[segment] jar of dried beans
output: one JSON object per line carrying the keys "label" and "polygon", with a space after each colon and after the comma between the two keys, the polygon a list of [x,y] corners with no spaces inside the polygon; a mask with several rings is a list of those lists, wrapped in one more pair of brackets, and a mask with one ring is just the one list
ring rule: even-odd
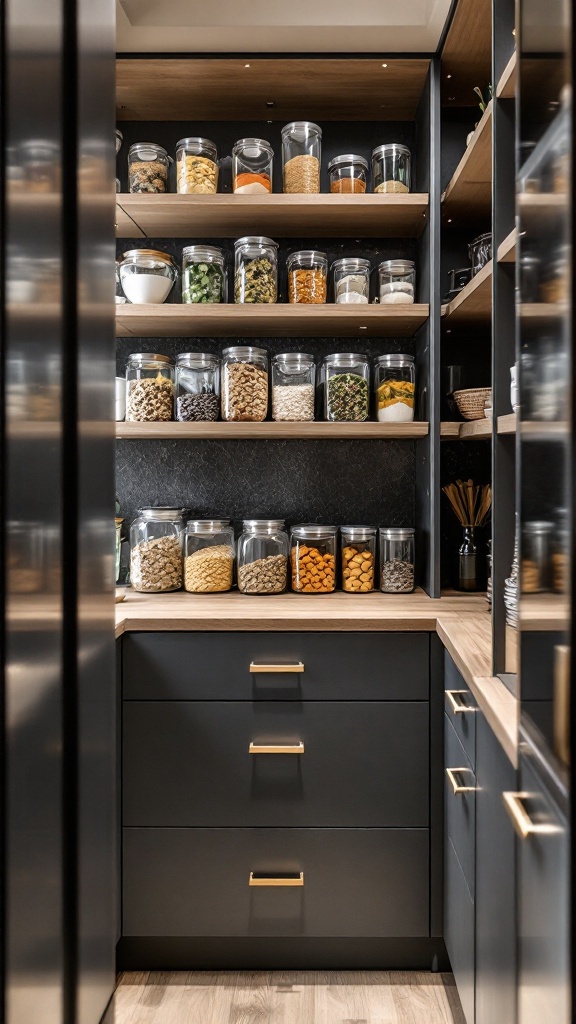
{"label": "jar of dried beans", "polygon": [[343,258],[335,261],[332,265],[334,300],[336,304],[368,304],[369,300],[370,274],[370,263],[367,259],[357,258]]}
{"label": "jar of dried beans", "polygon": [[271,145],[265,140],[253,138],[249,138],[236,141],[232,151],[232,161],[233,193],[238,194],[263,194],[272,192],[273,159],[274,155]]}
{"label": "jar of dried beans", "polygon": [[199,353],[193,352],[178,354],[176,368],[176,395],[175,410],[176,420],[185,422],[196,421],[217,421],[220,407],[220,361],[218,357],[209,353]]}
{"label": "jar of dried beans", "polygon": [[415,581],[415,571],[414,528],[380,528],[380,590],[385,593],[407,593],[414,591]]}
{"label": "jar of dried beans", "polygon": [[332,593],[336,586],[335,570],[337,533],[338,527],[312,524],[293,526],[291,533],[291,548],[290,552],[291,566],[292,590],[301,593]]}
{"label": "jar of dried beans", "polygon": [[372,177],[374,193],[406,193],[411,191],[411,152],[406,146],[395,143],[389,143],[375,148],[372,153]]}
{"label": "jar of dried beans", "polygon": [[222,419],[226,421],[264,421],[267,415],[268,405],[268,356],[266,350],[249,346],[235,346],[224,349],[222,356]]}
{"label": "jar of dried beans", "polygon": [[189,137],[179,141],[176,148],[177,178],[177,185],[178,193],[191,194],[213,194],[217,192],[218,178],[217,147],[212,141],[199,137]]}
{"label": "jar of dried beans", "polygon": [[277,299],[277,256],[278,244],[269,238],[262,236],[246,236],[236,241],[235,246],[234,298],[236,303],[261,303],[274,304]]}
{"label": "jar of dried beans", "polygon": [[415,396],[415,365],[413,356],[404,354],[392,354],[378,357],[375,362],[374,379],[376,402],[377,417],[380,422],[408,422],[414,420]]}
{"label": "jar of dried beans", "polygon": [[414,304],[415,288],[415,268],[413,260],[397,260],[388,260],[381,263],[379,267],[379,296],[380,304]]}
{"label": "jar of dried beans", "polygon": [[328,165],[329,184],[331,193],[365,193],[367,188],[368,163],[363,157],[353,154],[343,154],[332,159]]}
{"label": "jar of dried beans", "polygon": [[355,353],[339,353],[325,357],[321,370],[321,383],[324,389],[324,409],[325,419],[329,421],[365,421],[369,414],[369,381],[370,375],[368,359],[363,355]]}
{"label": "jar of dried beans", "polygon": [[272,361],[272,418],[276,421],[314,421],[315,387],[315,367],[313,355],[289,352],[276,355]]}
{"label": "jar of dried beans", "polygon": [[327,291],[327,275],[328,261],[325,253],[313,250],[306,250],[293,253],[287,259],[289,303],[316,304],[326,303]]}
{"label": "jar of dried beans", "polygon": [[322,131],[319,126],[311,122],[303,121],[295,121],[285,126],[282,131],[283,189],[284,193],[320,193],[321,149]]}
{"label": "jar of dried beans", "polygon": [[182,543],[184,520],[187,510],[179,508],[158,507],[140,509],[130,528],[130,583],[136,591],[144,593],[157,593],[177,590],[182,587]]}
{"label": "jar of dried beans", "polygon": [[234,532],[229,519],[217,520],[190,520],[187,525],[184,537],[184,586],[186,591],[193,593],[225,592],[231,589],[232,585],[234,561]]}
{"label": "jar of dried beans", "polygon": [[285,530],[284,520],[245,520],[237,546],[238,588],[241,593],[252,594],[275,594],[280,593],[286,589],[289,543],[288,536]]}
{"label": "jar of dried beans", "polygon": [[131,146],[128,155],[128,165],[129,189],[130,193],[169,193],[168,177],[170,158],[164,148],[153,143],[139,143]]}
{"label": "jar of dried beans", "polygon": [[342,589],[346,592],[357,593],[365,593],[374,591],[376,552],[376,528],[365,526],[343,526],[341,532]]}
{"label": "jar of dried beans", "polygon": [[201,245],[193,245],[183,248],[182,255],[182,303],[225,303],[227,297],[225,259],[224,251],[216,247]]}
{"label": "jar of dried beans", "polygon": [[174,386],[174,367],[172,361],[164,355],[151,353],[133,353],[128,358],[126,373],[126,421],[138,422],[171,421],[173,416]]}

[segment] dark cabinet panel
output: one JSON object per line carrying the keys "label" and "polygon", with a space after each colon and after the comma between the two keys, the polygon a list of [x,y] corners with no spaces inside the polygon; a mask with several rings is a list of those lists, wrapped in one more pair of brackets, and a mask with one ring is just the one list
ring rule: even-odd
{"label": "dark cabinet panel", "polygon": [[444,669],[445,685],[444,704],[445,712],[454,728],[470,762],[471,766],[475,768],[476,724],[476,704],[471,692],[448,652],[444,650]]}
{"label": "dark cabinet panel", "polygon": [[474,1024],[475,994],[475,935],[474,904],[451,840],[447,839],[445,845],[445,889],[444,938],[462,1007],[466,1020],[466,1024]]}
{"label": "dark cabinet panel", "polygon": [[[445,715],[445,811],[446,833],[452,843],[462,869],[471,897],[474,898],[475,873],[475,821],[476,779],[462,746],[448,718]],[[455,792],[454,783],[458,787]]]}

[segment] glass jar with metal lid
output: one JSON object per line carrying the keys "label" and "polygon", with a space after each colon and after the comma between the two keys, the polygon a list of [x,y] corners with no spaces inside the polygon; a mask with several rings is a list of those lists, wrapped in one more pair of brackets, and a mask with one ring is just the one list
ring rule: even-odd
{"label": "glass jar with metal lid", "polygon": [[328,169],[330,193],[349,194],[365,193],[367,189],[368,163],[363,157],[355,154],[343,154],[332,159],[328,165]]}
{"label": "glass jar with metal lid", "polygon": [[234,531],[229,519],[213,519],[211,520],[190,520],[187,524],[184,536],[184,586],[186,591],[193,593],[227,592],[232,588],[234,560]]}
{"label": "glass jar with metal lid", "polygon": [[350,257],[336,260],[331,267],[333,283],[334,300],[335,304],[368,304],[370,289],[370,263],[368,259]]}
{"label": "glass jar with metal lid", "polygon": [[176,390],[175,417],[177,421],[185,422],[198,421],[217,421],[220,407],[220,358],[210,353],[192,352],[178,354],[176,366]]}
{"label": "glass jar with metal lid", "polygon": [[385,593],[405,593],[412,592],[415,587],[415,544],[414,540],[415,532],[413,528],[380,528],[380,590]]}
{"label": "glass jar with metal lid", "polygon": [[374,380],[377,419],[381,422],[408,422],[414,420],[415,398],[415,364],[413,355],[401,354],[389,354],[378,357],[375,361]]}
{"label": "glass jar with metal lid", "polygon": [[134,422],[172,421],[174,394],[174,364],[168,356],[152,353],[132,353],[128,358],[126,373],[126,420]]}
{"label": "glass jar with metal lid", "polygon": [[238,588],[241,593],[250,594],[277,594],[286,590],[289,541],[285,528],[285,520],[244,520],[242,532],[238,540],[237,551]]}
{"label": "glass jar with metal lid", "polygon": [[249,346],[234,346],[222,350],[222,419],[226,421],[265,421],[268,409],[268,355],[265,349]]}
{"label": "glass jar with metal lid", "polygon": [[217,192],[219,172],[217,158],[217,147],[211,140],[199,137],[182,138],[177,144],[176,151],[177,177],[177,189],[179,194],[213,194]]}
{"label": "glass jar with metal lid", "polygon": [[306,250],[293,253],[288,257],[287,262],[289,304],[322,304],[326,302],[327,292],[327,276],[328,262],[326,253],[313,250]]}
{"label": "glass jar with metal lid", "polygon": [[321,382],[324,388],[324,418],[329,421],[365,421],[369,414],[369,384],[370,374],[368,357],[357,353],[338,353],[324,357],[321,369]]}
{"label": "glass jar with metal lid", "polygon": [[521,565],[521,593],[535,593],[550,590],[551,544],[551,538],[555,523],[546,521],[528,521],[522,524]]}
{"label": "glass jar with metal lid", "polygon": [[268,237],[262,236],[245,236],[235,242],[234,303],[275,303],[277,299],[277,256],[278,244]]}
{"label": "glass jar with metal lid", "polygon": [[283,193],[304,194],[320,193],[321,148],[322,132],[320,127],[312,122],[302,121],[294,121],[282,127]]}
{"label": "glass jar with metal lid", "polygon": [[182,587],[182,541],[185,516],[188,510],[183,508],[159,507],[139,509],[130,529],[130,581],[136,591],[144,593],[157,593],[177,590]]}
{"label": "glass jar with metal lid", "polygon": [[236,142],[232,150],[232,170],[233,190],[234,194],[264,194],[272,192],[273,163],[274,153],[271,146],[267,141],[256,138],[246,138]]}
{"label": "glass jar with metal lid", "polygon": [[119,264],[119,272],[122,289],[129,303],[140,304],[161,304],[166,300],[178,276],[178,270],[175,262],[170,255],[157,250],[141,249],[134,249],[124,253]]}
{"label": "glass jar with metal lid", "polygon": [[314,358],[311,354],[288,352],[274,356],[272,362],[272,418],[276,421],[314,421],[315,389],[315,367]]}
{"label": "glass jar with metal lid", "polygon": [[542,267],[542,280],[540,286],[540,301],[551,304],[565,302],[569,299],[570,281],[571,249],[570,245],[560,245],[554,250],[553,257],[548,264]]}
{"label": "glass jar with metal lid", "polygon": [[377,532],[376,528],[367,526],[343,526],[341,532],[342,589],[346,592],[353,593],[365,593],[374,591],[376,563],[376,544]]}
{"label": "glass jar with metal lid", "polygon": [[372,177],[374,193],[406,193],[411,191],[411,153],[407,146],[396,143],[388,143],[375,148],[372,153]]}
{"label": "glass jar with metal lid", "polygon": [[291,550],[290,548],[292,590],[301,593],[332,593],[336,586],[335,568],[336,558],[336,548],[338,527],[313,524],[301,524],[293,527],[291,531]]}
{"label": "glass jar with metal lid", "polygon": [[201,245],[192,245],[182,249],[182,303],[198,304],[203,303],[225,303],[227,298],[225,262],[224,251],[216,247]]}
{"label": "glass jar with metal lid", "polygon": [[410,260],[395,259],[382,262],[379,266],[379,298],[380,304],[412,304],[415,300],[415,267],[414,262]]}
{"label": "glass jar with metal lid", "polygon": [[131,146],[128,153],[129,193],[163,194],[169,192],[168,175],[169,171],[170,157],[163,147],[153,143],[138,143]]}

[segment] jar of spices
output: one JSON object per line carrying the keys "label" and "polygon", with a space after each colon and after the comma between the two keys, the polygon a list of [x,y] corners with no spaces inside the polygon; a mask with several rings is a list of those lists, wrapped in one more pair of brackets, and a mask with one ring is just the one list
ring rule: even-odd
{"label": "jar of spices", "polygon": [[261,303],[274,304],[277,299],[277,256],[278,244],[266,236],[245,236],[235,242],[235,262],[234,295],[235,303]]}
{"label": "jar of spices", "polygon": [[226,421],[264,421],[267,415],[268,405],[268,356],[266,350],[249,346],[235,346],[224,349],[222,355],[222,419]]}
{"label": "jar of spices", "polygon": [[380,590],[385,593],[404,593],[413,592],[415,585],[415,550],[414,539],[415,531],[411,528],[380,528]]}
{"label": "jar of spices", "polygon": [[232,586],[234,561],[234,531],[229,519],[215,519],[213,520],[190,520],[186,527],[184,538],[184,586],[186,591],[194,593],[228,592]]}
{"label": "jar of spices", "polygon": [[128,156],[129,193],[165,194],[169,192],[168,175],[170,159],[166,150],[162,147],[153,143],[137,143],[130,147]]}
{"label": "jar of spices", "polygon": [[176,366],[176,392],[175,415],[177,421],[185,422],[196,421],[217,421],[220,407],[220,361],[218,357],[209,353],[199,353],[193,352],[178,354]]}
{"label": "jar of spices", "polygon": [[379,266],[379,296],[380,304],[414,304],[415,288],[415,267],[414,262],[410,260],[395,259],[382,262]]}
{"label": "jar of spices", "polygon": [[250,594],[277,594],[286,590],[289,542],[284,520],[243,520],[243,530],[237,543],[237,556],[238,588],[241,593]]}
{"label": "jar of spices", "polygon": [[492,259],[492,233],[485,233],[474,239],[468,246],[468,252],[471,263],[473,277]]}
{"label": "jar of spices", "polygon": [[404,354],[392,354],[381,356],[376,359],[374,381],[376,400],[377,417],[380,422],[409,422],[414,420],[415,396],[415,365],[413,356]]}
{"label": "jar of spices", "polygon": [[543,521],[529,521],[524,523],[522,528],[521,567],[521,593],[535,593],[545,591],[550,588],[550,573],[551,535],[555,525],[551,522]]}
{"label": "jar of spices", "polygon": [[321,381],[324,387],[324,405],[325,419],[329,421],[365,421],[369,414],[369,383],[370,373],[367,356],[355,353],[339,353],[326,356],[322,364]]}
{"label": "jar of spices", "polygon": [[569,278],[570,270],[570,246],[563,245],[555,249],[553,257],[548,266],[544,269],[543,276],[540,286],[540,301],[551,304],[567,302],[569,297],[570,282]]}
{"label": "jar of spices", "polygon": [[315,389],[315,365],[313,356],[306,353],[290,353],[277,354],[272,361],[272,418],[276,421],[314,421]]}
{"label": "jar of spices", "polygon": [[376,528],[364,526],[343,526],[341,532],[342,588],[345,592],[356,593],[365,593],[374,591],[376,555],[376,542],[377,532]]}
{"label": "jar of spices", "polygon": [[334,300],[336,304],[368,304],[369,300],[370,274],[370,260],[359,258],[342,258],[334,262],[331,267],[333,279]]}
{"label": "jar of spices", "polygon": [[181,508],[159,507],[139,509],[130,529],[130,582],[135,591],[145,593],[157,593],[178,590],[182,587],[182,540],[185,516],[188,510]]}
{"label": "jar of spices", "polygon": [[328,263],[326,254],[322,252],[313,250],[306,250],[292,253],[287,260],[289,303],[294,304],[321,304],[326,302],[327,292],[327,273]]}
{"label": "jar of spices", "polygon": [[176,151],[177,175],[177,188],[179,194],[213,194],[217,193],[218,179],[217,146],[210,140],[199,137],[182,138],[177,144]]}
{"label": "jar of spices", "polygon": [[254,138],[248,138],[237,141],[232,150],[232,170],[233,190],[234,194],[264,194],[272,192],[273,161],[274,153],[270,144],[265,140]]}
{"label": "jar of spices", "polygon": [[343,194],[362,194],[367,191],[368,163],[363,157],[353,154],[343,154],[332,159],[328,165],[330,193]]}
{"label": "jar of spices", "polygon": [[178,276],[178,270],[175,262],[170,255],[157,250],[141,249],[134,249],[124,253],[119,265],[119,272],[122,289],[128,302],[138,304],[160,304],[164,302],[170,293]]}
{"label": "jar of spices", "polygon": [[322,132],[320,127],[312,122],[302,121],[294,121],[282,128],[283,192],[288,193],[310,194],[320,192],[321,146]]}
{"label": "jar of spices", "polygon": [[406,146],[396,143],[389,143],[375,148],[372,153],[372,176],[374,193],[406,193],[411,191],[411,152]]}
{"label": "jar of spices", "polygon": [[126,371],[126,421],[138,422],[172,421],[174,390],[174,366],[171,360],[164,355],[151,353],[134,353],[129,355]]}
{"label": "jar of spices", "polygon": [[293,526],[291,533],[291,547],[290,551],[292,590],[301,593],[332,593],[336,586],[335,569],[336,555],[337,527],[312,524]]}
{"label": "jar of spices", "polygon": [[227,299],[225,257],[223,250],[215,247],[203,245],[194,245],[183,248],[182,255],[182,303],[225,303]]}

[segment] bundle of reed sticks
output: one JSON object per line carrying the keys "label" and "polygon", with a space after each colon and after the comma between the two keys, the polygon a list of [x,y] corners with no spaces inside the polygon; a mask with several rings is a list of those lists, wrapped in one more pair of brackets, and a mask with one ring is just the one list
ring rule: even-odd
{"label": "bundle of reed sticks", "polygon": [[442,488],[446,495],[461,525],[467,527],[479,527],[485,525],[490,515],[491,507],[491,485],[475,485],[472,479],[465,481],[459,480]]}

